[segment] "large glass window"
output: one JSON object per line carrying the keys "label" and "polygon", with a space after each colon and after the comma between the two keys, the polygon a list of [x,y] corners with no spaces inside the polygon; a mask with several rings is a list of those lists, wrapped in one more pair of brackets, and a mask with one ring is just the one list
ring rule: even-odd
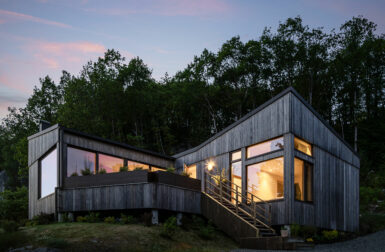
{"label": "large glass window", "polygon": [[[231,155],[231,174],[232,190],[231,195],[232,195],[231,199],[235,204],[236,200],[235,195],[238,189],[239,194],[240,192],[241,194],[242,182],[242,166],[241,155],[241,151],[236,151],[238,152],[233,152]],[[242,197],[238,194],[238,202],[242,202]]]}
{"label": "large glass window", "polygon": [[152,172],[159,171],[166,171],[166,169],[153,166],[151,166],[151,170]]}
{"label": "large glass window", "polygon": [[96,155],[95,153],[75,148],[69,147],[67,149],[67,177],[73,176],[77,176],[93,174],[95,173]]}
{"label": "large glass window", "polygon": [[192,164],[194,165],[186,166],[185,167],[185,171],[188,175],[189,174],[190,177],[196,179],[197,177],[197,175],[196,164]]}
{"label": "large glass window", "polygon": [[313,183],[313,165],[300,159],[296,158],[295,157],[294,164],[294,180],[295,198],[296,200],[305,201],[312,201]]}
{"label": "large glass window", "polygon": [[40,165],[40,198],[44,197],[55,192],[55,188],[57,185],[57,152],[56,147],[55,149],[42,159]]}
{"label": "large glass window", "polygon": [[127,164],[128,170],[128,171],[132,171],[138,169],[149,170],[149,165],[133,161],[128,160]]}
{"label": "large glass window", "polygon": [[108,173],[119,172],[121,167],[124,165],[124,161],[123,159],[107,155],[101,154],[98,155],[99,159],[99,172],[103,170],[107,171],[105,172]]}
{"label": "large glass window", "polygon": [[279,137],[279,138],[274,139],[264,142],[253,145],[247,148],[247,158],[250,158],[256,156],[273,151],[283,149],[284,147],[284,141],[283,137]]}
{"label": "large glass window", "polygon": [[312,156],[312,148],[311,144],[308,143],[304,141],[299,139],[300,138],[295,137],[294,140],[294,145],[295,149],[296,149],[310,156]]}
{"label": "large glass window", "polygon": [[[283,198],[284,194],[284,170],[283,157],[277,158],[247,166],[247,181],[248,191],[263,200],[270,200],[279,199]],[[255,201],[259,201],[256,198]]]}

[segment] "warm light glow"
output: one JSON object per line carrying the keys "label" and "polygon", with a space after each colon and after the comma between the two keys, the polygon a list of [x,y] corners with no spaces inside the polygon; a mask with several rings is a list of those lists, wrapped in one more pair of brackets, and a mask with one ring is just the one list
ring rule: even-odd
{"label": "warm light glow", "polygon": [[215,166],[214,162],[210,161],[207,163],[207,167],[208,171],[211,171],[214,167]]}

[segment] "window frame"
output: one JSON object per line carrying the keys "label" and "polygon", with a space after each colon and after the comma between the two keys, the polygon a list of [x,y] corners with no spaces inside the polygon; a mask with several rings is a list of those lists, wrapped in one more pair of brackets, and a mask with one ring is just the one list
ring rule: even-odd
{"label": "window frame", "polygon": [[[285,199],[285,163],[285,159],[284,155],[282,155],[277,157],[267,159],[262,161],[249,164],[247,164],[245,168],[246,170],[246,192],[250,192],[247,190],[249,189],[248,178],[248,167],[253,165],[258,164],[269,161],[275,159],[282,158],[283,160],[282,164],[283,174],[283,196],[280,198],[273,199],[267,200],[262,200],[266,202],[271,202],[284,201]],[[274,152],[279,151],[277,150],[275,151],[269,152],[269,154]],[[249,203],[249,199],[247,197],[247,199]],[[284,149],[279,150],[281,151]],[[261,154],[263,155],[267,154],[265,153],[266,154]],[[254,156],[253,158],[255,158]],[[251,203],[251,200],[250,201]]]}
{"label": "window frame", "polygon": [[[59,168],[58,163],[59,159],[58,156],[59,154],[57,150],[57,146],[55,145],[49,149],[45,154],[38,159],[38,192],[37,196],[38,200],[43,199],[50,196],[56,192],[56,187],[58,187],[58,180]],[[56,170],[57,168],[56,175],[56,185],[55,190],[54,192],[44,196],[45,197],[41,197],[42,177],[42,160],[45,158],[54,151],[55,150],[57,151],[56,160]]]}
{"label": "window frame", "polygon": [[[284,137],[282,134],[281,136],[275,137],[270,139],[255,143],[251,145],[245,147],[245,160],[249,160],[255,158],[268,154],[275,153],[275,152],[284,151],[285,148]],[[259,155],[248,157],[248,149],[253,146],[265,143],[280,138],[282,138],[283,142],[283,148],[259,154]]]}
{"label": "window frame", "polygon": [[[304,189],[304,200],[300,200],[296,199],[295,194],[295,184],[293,180],[294,199],[294,201],[304,203],[310,204],[314,204],[314,164],[310,162],[300,158],[296,156],[294,156],[294,162],[296,158],[297,159],[303,161],[303,165],[302,170],[304,175],[303,176],[303,185],[302,185]],[[306,183],[308,175],[308,173],[306,170],[306,165],[310,165],[311,167],[312,175],[311,184],[312,182],[311,189],[311,201],[307,200],[306,199],[308,195],[307,185]],[[294,175],[294,171],[295,167],[294,165],[293,173]]]}
{"label": "window frame", "polygon": [[[231,184],[233,184],[232,177],[233,174],[232,169],[232,164],[235,163],[240,162],[241,164],[241,192],[240,192],[243,196],[242,190],[243,178],[242,169],[243,165],[242,158],[242,148],[235,150],[230,152],[229,159],[229,165],[230,163],[229,172],[229,180]],[[233,153],[237,153],[235,152],[240,152],[241,154],[241,158],[232,160],[232,157]],[[233,192],[231,192],[231,201],[233,201],[233,200],[232,196]],[[240,202],[242,202],[242,196],[240,199]]]}

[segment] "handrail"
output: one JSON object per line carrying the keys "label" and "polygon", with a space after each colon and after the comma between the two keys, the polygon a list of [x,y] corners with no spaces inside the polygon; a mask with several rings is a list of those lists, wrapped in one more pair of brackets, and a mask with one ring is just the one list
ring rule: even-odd
{"label": "handrail", "polygon": [[[232,182],[225,178],[220,175],[215,175],[205,172],[205,180],[204,191],[208,194],[214,195],[219,198],[219,203],[221,204],[224,202],[233,205],[235,208],[236,215],[240,212],[245,215],[252,219],[255,227],[258,224],[263,226],[275,233],[275,230],[269,226],[271,222],[271,204],[263,200],[257,196],[249,192],[246,193],[246,197],[242,192],[241,187]],[[268,207],[267,209],[256,202],[254,198],[259,200],[259,203],[265,203]],[[251,205],[247,203],[250,201],[249,194],[251,198]],[[211,188],[218,189],[216,191]]]}

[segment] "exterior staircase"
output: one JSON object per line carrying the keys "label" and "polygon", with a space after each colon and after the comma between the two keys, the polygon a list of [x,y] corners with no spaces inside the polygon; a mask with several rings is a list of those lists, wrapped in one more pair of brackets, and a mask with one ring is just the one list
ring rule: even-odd
{"label": "exterior staircase", "polygon": [[240,220],[239,225],[246,225],[248,230],[253,230],[256,235],[251,237],[270,237],[277,236],[276,231],[270,226],[271,220],[271,204],[249,192],[244,195],[240,187],[228,180],[220,176],[211,174],[207,172],[205,174],[205,184],[203,193],[208,199],[213,201],[225,210],[231,213],[233,217],[235,217]]}

